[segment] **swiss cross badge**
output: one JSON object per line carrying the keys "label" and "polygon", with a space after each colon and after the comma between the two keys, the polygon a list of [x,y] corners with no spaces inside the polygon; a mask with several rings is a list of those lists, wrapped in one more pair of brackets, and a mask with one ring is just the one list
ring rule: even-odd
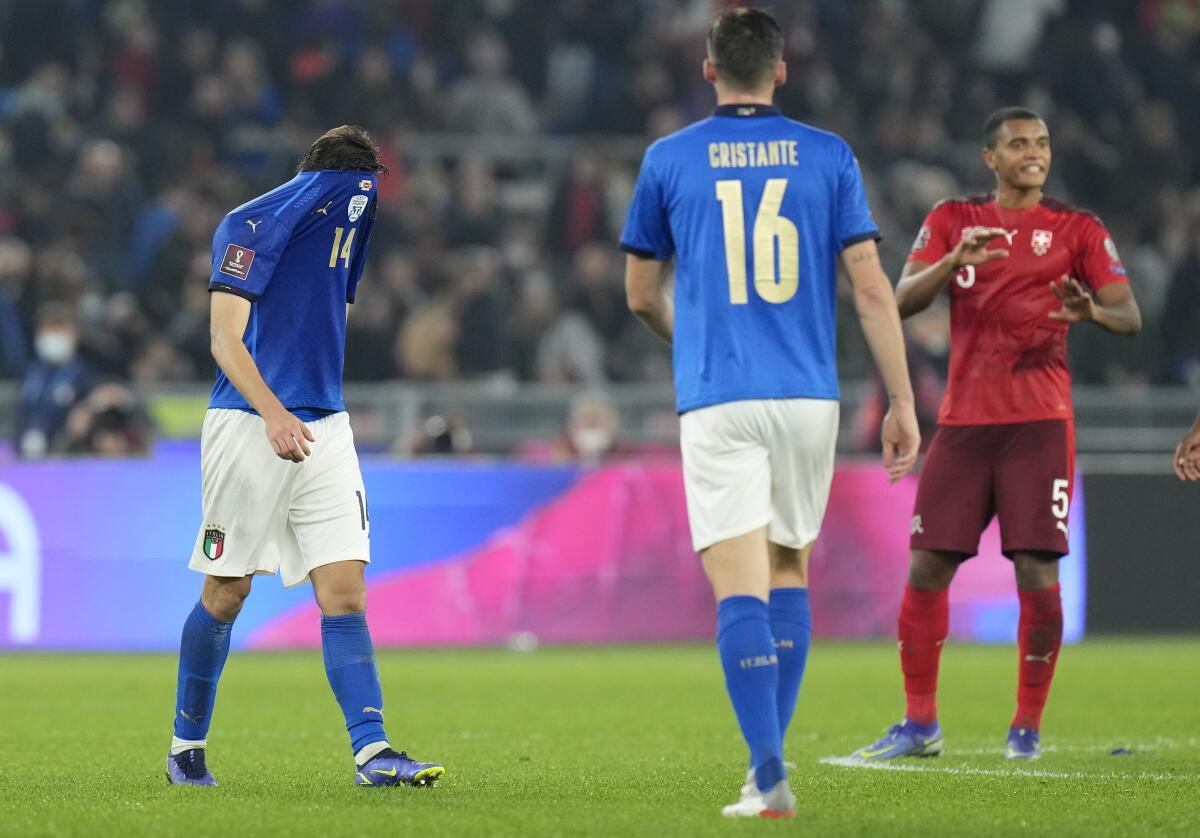
{"label": "swiss cross badge", "polygon": [[1031,244],[1033,252],[1037,255],[1045,255],[1048,251],[1051,245],[1052,239],[1052,232],[1047,230],[1036,229],[1032,231]]}

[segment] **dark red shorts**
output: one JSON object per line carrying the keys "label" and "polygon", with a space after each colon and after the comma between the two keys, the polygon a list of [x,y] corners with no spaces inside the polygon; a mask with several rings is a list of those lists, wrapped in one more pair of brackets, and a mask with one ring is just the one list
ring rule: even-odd
{"label": "dark red shorts", "polygon": [[938,426],[920,475],[912,525],[911,548],[961,553],[968,557],[976,555],[980,537],[994,515],[999,516],[1002,552],[1011,559],[1014,552],[1039,551],[1062,555],[1068,553],[1067,522],[1074,477],[1074,432],[1071,420],[1052,420],[998,425]]}

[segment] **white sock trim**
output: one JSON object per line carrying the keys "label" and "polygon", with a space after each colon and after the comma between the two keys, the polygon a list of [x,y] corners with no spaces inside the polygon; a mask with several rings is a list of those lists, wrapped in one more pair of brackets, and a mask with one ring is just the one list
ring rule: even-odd
{"label": "white sock trim", "polygon": [[358,766],[363,765],[378,754],[392,746],[385,740],[380,742],[371,743],[365,746],[355,754],[355,761]]}
{"label": "white sock trim", "polygon": [[207,740],[186,740],[173,736],[170,752],[171,755],[176,755],[185,751],[197,748],[206,748]]}

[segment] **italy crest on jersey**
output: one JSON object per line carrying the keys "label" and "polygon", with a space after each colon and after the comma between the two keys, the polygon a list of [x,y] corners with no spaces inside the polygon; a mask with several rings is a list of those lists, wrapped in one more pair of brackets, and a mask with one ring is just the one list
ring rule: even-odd
{"label": "italy crest on jersey", "polygon": [[210,526],[205,529],[203,540],[203,552],[208,559],[214,561],[220,558],[223,554],[223,548],[225,537],[225,532],[223,528],[218,526]]}
{"label": "italy crest on jersey", "polygon": [[350,200],[348,207],[348,218],[350,222],[355,222],[361,216],[367,205],[369,199],[364,195],[355,195]]}

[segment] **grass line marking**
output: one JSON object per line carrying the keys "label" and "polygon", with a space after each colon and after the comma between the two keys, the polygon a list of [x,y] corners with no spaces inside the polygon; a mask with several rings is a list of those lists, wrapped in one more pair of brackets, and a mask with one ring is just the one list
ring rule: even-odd
{"label": "grass line marking", "polygon": [[894,761],[871,761],[848,757],[829,756],[819,759],[820,764],[840,767],[915,773],[939,773],[969,776],[1052,778],[1056,779],[1167,780],[1200,781],[1200,775],[1147,772],[1130,773],[1116,772],[1058,771],[1025,768],[995,769],[966,766],[957,766],[898,763]]}

